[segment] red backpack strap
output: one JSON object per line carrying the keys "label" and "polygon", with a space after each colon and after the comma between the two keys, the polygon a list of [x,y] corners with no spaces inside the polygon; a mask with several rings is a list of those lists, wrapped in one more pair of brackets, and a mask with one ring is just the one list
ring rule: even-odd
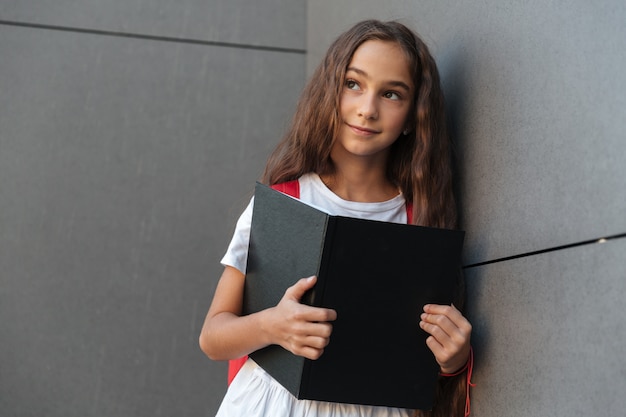
{"label": "red backpack strap", "polygon": [[[300,194],[299,182],[298,179],[294,180],[272,185],[271,188],[296,198],[299,198]],[[246,356],[240,358],[229,361],[228,368],[228,385],[230,385],[232,381],[246,361],[248,357]]]}
{"label": "red backpack strap", "polygon": [[295,180],[289,181],[277,184],[272,185],[271,188],[272,188],[286,194],[296,198],[300,197],[299,181],[297,179]]}
{"label": "red backpack strap", "polygon": [[228,385],[230,385],[232,381],[243,366],[248,358],[249,357],[245,356],[237,359],[229,360],[228,367],[228,377],[227,381]]}
{"label": "red backpack strap", "polygon": [[407,201],[405,205],[406,205],[407,223],[408,224],[412,224],[413,216],[413,205],[412,203]]}

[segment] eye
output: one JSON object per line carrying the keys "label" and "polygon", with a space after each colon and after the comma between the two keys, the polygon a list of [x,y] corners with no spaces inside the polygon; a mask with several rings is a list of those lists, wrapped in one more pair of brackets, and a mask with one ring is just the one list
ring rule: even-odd
{"label": "eye", "polygon": [[345,87],[351,90],[360,90],[360,87],[356,81],[351,79],[349,79],[345,81]]}
{"label": "eye", "polygon": [[397,92],[393,91],[388,91],[383,94],[383,97],[393,100],[400,100],[402,97]]}

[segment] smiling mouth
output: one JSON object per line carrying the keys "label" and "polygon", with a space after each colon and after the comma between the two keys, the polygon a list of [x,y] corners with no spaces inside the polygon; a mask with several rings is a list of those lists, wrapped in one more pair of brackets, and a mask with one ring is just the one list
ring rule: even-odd
{"label": "smiling mouth", "polygon": [[380,133],[380,131],[374,129],[363,127],[353,125],[346,123],[355,133],[362,135],[371,135]]}

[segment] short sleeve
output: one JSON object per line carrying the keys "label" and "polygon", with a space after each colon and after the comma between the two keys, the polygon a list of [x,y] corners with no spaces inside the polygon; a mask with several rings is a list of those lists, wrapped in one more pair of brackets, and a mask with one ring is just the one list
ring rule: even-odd
{"label": "short sleeve", "polygon": [[226,253],[221,261],[221,265],[234,267],[245,275],[246,271],[248,249],[252,216],[254,196],[237,221],[235,231]]}

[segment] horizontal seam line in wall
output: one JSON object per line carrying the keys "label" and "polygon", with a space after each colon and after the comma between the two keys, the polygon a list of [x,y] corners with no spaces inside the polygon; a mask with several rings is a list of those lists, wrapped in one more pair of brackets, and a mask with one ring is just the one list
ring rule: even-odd
{"label": "horizontal seam line in wall", "polygon": [[166,42],[175,43],[203,45],[230,48],[244,49],[275,52],[301,54],[306,54],[306,50],[302,49],[243,44],[224,42],[195,39],[181,38],[132,33],[70,27],[51,25],[23,22],[0,20],[0,25],[22,27],[69,32],[93,34],[97,35],[127,38],[141,39]]}
{"label": "horizontal seam line in wall", "polygon": [[463,269],[467,269],[510,260],[533,256],[545,253],[551,252],[582,246],[593,244],[602,243],[615,239],[626,238],[626,233],[619,234],[596,239],[589,240],[540,250],[517,255],[510,256],[487,261],[472,264],[464,266]]}

